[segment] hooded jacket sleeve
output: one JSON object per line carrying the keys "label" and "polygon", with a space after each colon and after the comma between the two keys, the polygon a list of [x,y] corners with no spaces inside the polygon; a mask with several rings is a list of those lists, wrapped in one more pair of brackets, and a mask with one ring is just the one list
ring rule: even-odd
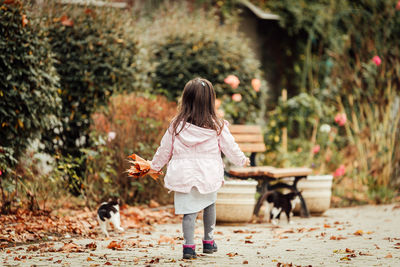
{"label": "hooded jacket sleeve", "polygon": [[173,146],[173,136],[171,127],[169,127],[169,128],[165,133],[161,141],[160,145],[155,154],[151,162],[150,168],[154,170],[159,171],[164,167],[164,165],[168,163],[172,156]]}
{"label": "hooded jacket sleeve", "polygon": [[234,164],[238,166],[243,166],[246,164],[246,160],[247,158],[244,154],[240,149],[238,144],[235,142],[234,138],[230,132],[228,127],[229,123],[225,120],[225,124],[219,138],[219,143],[221,150],[228,159],[230,161]]}

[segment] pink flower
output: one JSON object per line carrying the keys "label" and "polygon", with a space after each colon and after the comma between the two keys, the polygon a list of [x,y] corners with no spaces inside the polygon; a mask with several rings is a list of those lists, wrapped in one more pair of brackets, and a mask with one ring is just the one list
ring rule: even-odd
{"label": "pink flower", "polygon": [[396,9],[395,7],[396,10],[400,10],[400,0],[399,0],[396,5]]}
{"label": "pink flower", "polygon": [[253,80],[252,78],[251,84],[253,88],[256,92],[259,92],[260,90],[261,85],[261,81],[259,79],[255,78]]}
{"label": "pink flower", "polygon": [[2,175],[2,171],[0,169],[0,177]]}
{"label": "pink flower", "polygon": [[242,98],[241,94],[237,93],[232,95],[232,100],[236,102],[239,102],[243,99]]}
{"label": "pink flower", "polygon": [[317,145],[313,147],[312,151],[315,155],[316,154],[320,151],[320,145]]}
{"label": "pink flower", "polygon": [[233,75],[228,75],[224,80],[225,83],[229,85],[234,89],[236,89],[240,83],[240,82],[237,76]]}
{"label": "pink flower", "polygon": [[347,117],[345,113],[338,113],[335,117],[334,119],[336,123],[340,126],[341,126],[345,125],[347,121]]}
{"label": "pink flower", "polygon": [[340,165],[339,168],[336,169],[333,175],[334,177],[338,177],[344,175],[345,173],[345,167],[344,165]]}
{"label": "pink flower", "polygon": [[[374,56],[372,59],[372,61],[376,64],[374,65],[379,66],[382,62],[379,56]],[[400,1],[399,2],[400,4]]]}
{"label": "pink flower", "polygon": [[221,104],[221,100],[217,99],[215,101],[215,108],[218,109],[219,109],[219,108]]}

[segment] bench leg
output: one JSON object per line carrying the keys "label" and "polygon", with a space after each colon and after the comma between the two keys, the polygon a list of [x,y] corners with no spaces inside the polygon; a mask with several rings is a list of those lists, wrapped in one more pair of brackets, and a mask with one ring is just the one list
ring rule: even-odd
{"label": "bench leg", "polygon": [[254,215],[258,216],[259,211],[263,203],[267,198],[273,191],[265,191],[264,194],[261,195],[256,204],[253,212]]}
{"label": "bench leg", "polygon": [[297,188],[297,184],[300,179],[306,178],[306,176],[301,176],[299,177],[295,177],[295,179],[293,183],[293,187],[295,191],[298,195],[300,199],[301,208],[300,212],[300,216],[303,217],[307,218],[310,217],[309,211],[307,207],[306,203],[301,193],[302,192],[299,192]]}
{"label": "bench leg", "polygon": [[260,209],[262,205],[262,204],[266,197],[263,200],[264,195],[269,191],[269,181],[267,180],[262,180],[262,182],[260,186],[258,186],[257,191],[258,192],[260,193],[260,196],[256,204],[254,209],[253,214],[257,216]]}
{"label": "bench leg", "polygon": [[253,214],[257,216],[262,205],[262,204],[266,199],[270,192],[276,189],[286,188],[295,192],[298,194],[300,201],[301,208],[300,212],[300,216],[304,218],[306,218],[310,217],[309,211],[307,207],[306,203],[301,193],[302,192],[299,192],[297,188],[297,184],[300,179],[307,178],[303,176],[300,177],[295,177],[295,179],[292,185],[291,185],[284,183],[279,182],[271,186],[269,184],[267,181],[263,181],[261,195],[256,204],[254,209]]}
{"label": "bench leg", "polygon": [[301,208],[300,212],[300,216],[304,218],[306,218],[310,217],[310,215],[305,201],[302,195],[301,196],[301,192],[298,192],[298,195],[300,199]]}

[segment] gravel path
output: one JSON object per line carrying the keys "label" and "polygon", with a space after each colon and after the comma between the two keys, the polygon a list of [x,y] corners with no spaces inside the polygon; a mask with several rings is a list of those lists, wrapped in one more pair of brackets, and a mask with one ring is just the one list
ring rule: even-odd
{"label": "gravel path", "polygon": [[217,225],[215,236],[219,249],[217,253],[210,255],[202,255],[201,250],[202,224],[199,219],[197,223],[196,236],[198,259],[190,261],[182,261],[182,246],[181,229],[179,224],[161,225],[154,226],[154,230],[128,230],[123,234],[113,233],[110,239],[67,239],[62,242],[48,242],[31,245],[25,245],[7,249],[0,252],[0,265],[7,266],[102,266],[106,265],[127,266],[137,265],[142,266],[281,266],[400,266],[400,205],[363,206],[348,208],[329,209],[322,217],[301,218],[293,217],[293,224],[287,224],[284,218],[277,228],[268,223],[231,226]]}

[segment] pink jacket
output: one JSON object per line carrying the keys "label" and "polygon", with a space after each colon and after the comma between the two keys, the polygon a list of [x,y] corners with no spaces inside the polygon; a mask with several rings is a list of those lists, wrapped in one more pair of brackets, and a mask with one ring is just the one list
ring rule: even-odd
{"label": "pink jacket", "polygon": [[197,187],[200,193],[204,194],[216,191],[222,186],[224,179],[224,167],[221,155],[221,150],[233,164],[240,166],[244,166],[246,162],[246,157],[235,141],[228,128],[228,122],[225,120],[225,125],[220,135],[214,130],[204,128],[188,123],[186,124],[184,129],[175,137],[171,125],[161,140],[161,144],[153,158],[151,164],[151,168],[158,171],[162,169],[164,165],[168,163],[167,170],[164,180],[165,187],[172,191],[186,193],[190,192],[192,187]]}

